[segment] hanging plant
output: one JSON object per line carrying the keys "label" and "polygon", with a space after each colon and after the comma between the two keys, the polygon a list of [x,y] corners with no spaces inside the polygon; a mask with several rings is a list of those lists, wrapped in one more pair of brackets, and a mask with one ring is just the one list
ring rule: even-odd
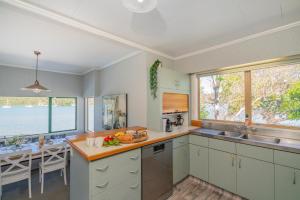
{"label": "hanging plant", "polygon": [[150,84],[151,94],[155,100],[156,96],[157,97],[158,80],[157,78],[158,68],[161,64],[161,61],[157,59],[153,64],[150,69]]}

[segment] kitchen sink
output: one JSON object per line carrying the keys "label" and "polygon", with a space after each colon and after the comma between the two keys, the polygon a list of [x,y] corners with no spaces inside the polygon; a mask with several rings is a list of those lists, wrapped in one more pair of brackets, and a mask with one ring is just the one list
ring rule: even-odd
{"label": "kitchen sink", "polygon": [[221,132],[219,135],[225,136],[228,137],[240,137],[242,134],[238,132],[224,131],[225,132]]}
{"label": "kitchen sink", "polygon": [[241,138],[243,139],[255,141],[260,142],[275,144],[278,144],[282,141],[279,138],[269,137],[255,135],[247,134],[248,135],[243,135]]}

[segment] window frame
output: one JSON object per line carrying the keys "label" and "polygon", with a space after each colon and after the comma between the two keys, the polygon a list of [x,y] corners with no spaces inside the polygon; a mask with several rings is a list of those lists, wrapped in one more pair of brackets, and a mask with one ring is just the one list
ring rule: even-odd
{"label": "window frame", "polygon": [[236,124],[243,124],[247,121],[245,117],[245,121],[231,121],[227,120],[205,119],[200,119],[200,113],[201,109],[200,108],[200,78],[206,76],[221,74],[228,74],[238,72],[244,72],[244,91],[245,100],[244,98],[245,108],[245,114],[248,114],[250,126],[254,125],[255,126],[269,128],[278,128],[285,129],[300,130],[300,127],[296,126],[280,125],[275,124],[259,123],[253,123],[252,118],[253,109],[252,108],[252,86],[251,71],[253,70],[271,68],[283,66],[285,65],[300,64],[300,54],[296,55],[279,58],[262,61],[251,63],[245,64],[229,67],[220,68],[216,70],[212,70],[201,72],[196,74],[197,78],[197,100],[198,120],[201,120],[209,122],[216,122]]}
{"label": "window frame", "polygon": [[[89,107],[88,109],[89,104],[87,103],[89,103],[89,99],[93,99],[94,103],[94,110],[95,108],[95,97],[86,97],[85,100],[85,131],[88,132],[94,132],[94,130],[89,130],[89,121],[88,123],[89,119]],[[94,113],[95,115],[95,112]]]}

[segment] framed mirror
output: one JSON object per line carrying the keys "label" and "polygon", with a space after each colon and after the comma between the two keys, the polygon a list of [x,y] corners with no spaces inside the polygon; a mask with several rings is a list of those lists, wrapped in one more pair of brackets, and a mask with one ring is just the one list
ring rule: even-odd
{"label": "framed mirror", "polygon": [[127,94],[120,94],[118,95],[111,95],[103,96],[102,99],[102,113],[103,129],[108,130],[114,129],[125,128],[127,127]]}

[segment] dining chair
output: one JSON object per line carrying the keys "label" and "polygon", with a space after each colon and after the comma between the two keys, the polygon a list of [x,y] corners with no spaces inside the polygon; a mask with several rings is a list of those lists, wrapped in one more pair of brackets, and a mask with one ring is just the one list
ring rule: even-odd
{"label": "dining chair", "polygon": [[2,195],[2,186],[5,185],[12,183],[17,182],[28,179],[28,183],[29,197],[30,199],[32,197],[31,188],[31,174],[32,154],[32,150],[23,150],[18,152],[3,154],[0,155],[0,165],[1,163],[0,172],[0,181],[1,191],[0,198]]}
{"label": "dining chair", "polygon": [[67,149],[66,144],[57,144],[55,145],[45,146],[41,148],[41,163],[39,163],[39,180],[41,183],[41,194],[43,194],[44,186],[44,177],[46,173],[52,172],[57,170],[61,170],[61,176],[63,172],[64,178],[64,182],[66,186],[67,184],[66,170],[67,162]]}

